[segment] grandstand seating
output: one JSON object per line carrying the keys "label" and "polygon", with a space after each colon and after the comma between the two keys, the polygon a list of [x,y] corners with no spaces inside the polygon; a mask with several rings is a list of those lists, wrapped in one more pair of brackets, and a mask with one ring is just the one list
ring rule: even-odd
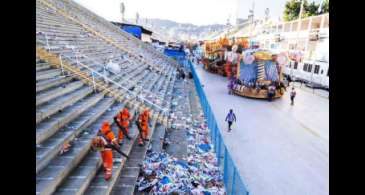
{"label": "grandstand seating", "polygon": [[[125,163],[125,157],[121,158],[119,154],[114,154],[115,160],[112,180],[106,183],[101,177],[101,160],[98,153],[91,151],[90,139],[95,135],[103,121],[108,120],[112,125],[113,130],[117,129],[112,119],[122,107],[128,106],[132,115],[146,107],[151,108],[153,123],[152,134],[156,125],[160,128],[168,123],[167,118],[157,106],[169,111],[176,74],[176,63],[162,54],[127,33],[123,33],[119,28],[75,3],[67,0],[36,0],[36,32],[37,48],[41,48],[44,54],[37,53],[36,68],[36,194],[81,194],[85,193],[110,194]],[[135,146],[137,135],[137,128],[132,124],[130,131],[133,140],[126,140],[122,148],[123,152],[130,154]],[[110,60],[120,65],[121,73],[115,74],[106,70],[105,65]],[[66,144],[71,144],[70,150],[63,154],[59,154]],[[54,56],[59,56],[59,62],[55,63]]]}

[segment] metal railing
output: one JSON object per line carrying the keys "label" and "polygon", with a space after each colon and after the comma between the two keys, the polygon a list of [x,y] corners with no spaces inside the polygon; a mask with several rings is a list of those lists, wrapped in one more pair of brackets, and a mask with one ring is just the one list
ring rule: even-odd
{"label": "metal railing", "polygon": [[214,146],[219,167],[223,174],[223,178],[227,194],[230,195],[249,195],[249,192],[246,187],[242,179],[236,166],[231,157],[230,153],[229,153],[222,137],[214,115],[205,94],[198,76],[195,70],[193,63],[190,61],[188,61],[192,73],[195,86],[204,112],[205,117],[207,120],[208,128],[210,129],[211,137],[211,141]]}
{"label": "metal railing", "polygon": [[[110,83],[114,85],[118,88],[124,90],[122,91],[126,93],[131,96],[132,96],[131,99],[135,98],[138,101],[158,110],[160,110],[164,116],[168,116],[168,108],[163,108],[160,106],[141,96],[141,93],[147,93],[151,94],[156,97],[153,98],[159,99],[163,103],[163,99],[151,92],[147,91],[142,91],[138,94],[125,87],[104,75],[100,73],[96,70],[82,63],[78,60],[78,57],[82,54],[83,57],[94,63],[100,64],[101,63],[94,60],[79,52],[74,52],[76,58],[76,62],[77,66],[85,68],[91,73],[94,90],[96,89],[96,85],[95,83],[96,81],[95,77],[102,78],[105,82],[106,83]],[[72,58],[67,56],[60,53],[61,54],[58,54],[60,62],[61,68],[61,72],[63,73],[64,71],[63,60],[67,59],[70,63],[74,61]],[[40,39],[36,40],[43,44],[48,52],[50,52],[51,44],[50,46],[49,41],[46,33],[42,32],[41,36],[42,35],[44,35],[45,41],[43,41]]]}
{"label": "metal railing", "polygon": [[[80,18],[85,18],[85,16],[88,16],[94,20],[94,22],[100,22],[103,24],[108,26],[109,30],[116,32],[125,37],[126,35],[130,39],[136,39],[135,37],[125,32],[123,32],[116,26],[105,20],[105,19],[94,14],[90,11],[76,3],[72,1],[66,1],[44,0],[39,0],[40,3],[44,4],[49,7],[54,9],[74,21],[82,26],[88,31],[95,34],[106,41],[120,49],[135,57],[144,63],[151,65],[153,67],[160,63],[151,63],[146,60],[145,57],[142,57],[131,52],[123,45],[119,44],[113,36],[113,38],[103,33],[99,30],[94,29],[88,24],[81,21]],[[77,9],[81,13],[78,15],[74,15],[69,11],[73,9]],[[134,44],[138,44],[140,48],[143,44],[139,43],[138,41],[134,41]],[[66,9],[66,5],[71,7],[67,8]],[[159,53],[156,50],[155,54]],[[169,58],[164,58],[167,59]]]}

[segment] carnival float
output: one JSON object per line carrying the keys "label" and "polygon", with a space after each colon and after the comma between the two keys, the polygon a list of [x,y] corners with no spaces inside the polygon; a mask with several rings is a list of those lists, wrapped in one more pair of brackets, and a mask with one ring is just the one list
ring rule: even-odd
{"label": "carnival float", "polygon": [[235,77],[233,77],[230,81],[229,87],[232,93],[241,96],[253,98],[266,99],[280,98],[284,94],[285,90],[285,86],[283,82],[283,77],[282,73],[283,67],[287,62],[287,56],[283,53],[274,53],[266,50],[256,49],[244,50],[241,61],[240,59],[238,70]]}
{"label": "carnival float", "polygon": [[242,50],[249,48],[249,43],[247,38],[239,38],[229,39],[224,37],[214,41],[204,41],[204,57],[202,61],[204,65],[204,69],[209,72],[225,76],[230,78],[231,76],[236,74],[239,60],[240,61]]}

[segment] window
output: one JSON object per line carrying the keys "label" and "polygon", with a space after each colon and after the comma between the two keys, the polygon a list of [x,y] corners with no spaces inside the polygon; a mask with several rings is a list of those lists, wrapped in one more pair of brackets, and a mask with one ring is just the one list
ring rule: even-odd
{"label": "window", "polygon": [[294,62],[294,69],[297,69],[298,65],[298,62]]}
{"label": "window", "polygon": [[323,74],[324,70],[323,72],[323,68],[321,71],[321,74]]}
{"label": "window", "polygon": [[309,65],[305,63],[303,67],[303,70],[306,71],[307,71],[307,66]]}
{"label": "window", "polygon": [[318,74],[319,72],[320,66],[319,65],[315,65],[314,72],[314,74]]}
{"label": "window", "polygon": [[311,72],[312,68],[312,64],[309,64],[308,67],[308,72]]}

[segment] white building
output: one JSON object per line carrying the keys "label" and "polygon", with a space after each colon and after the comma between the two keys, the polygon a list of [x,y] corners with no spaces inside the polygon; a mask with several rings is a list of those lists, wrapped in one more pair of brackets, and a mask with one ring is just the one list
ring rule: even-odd
{"label": "white building", "polygon": [[291,59],[291,62],[284,68],[284,73],[299,80],[327,87],[329,87],[329,14],[328,13],[320,15],[309,17],[300,20],[296,20],[288,22],[268,22],[259,28],[256,28],[253,36],[260,44],[260,48],[279,51],[283,52],[287,52]]}

